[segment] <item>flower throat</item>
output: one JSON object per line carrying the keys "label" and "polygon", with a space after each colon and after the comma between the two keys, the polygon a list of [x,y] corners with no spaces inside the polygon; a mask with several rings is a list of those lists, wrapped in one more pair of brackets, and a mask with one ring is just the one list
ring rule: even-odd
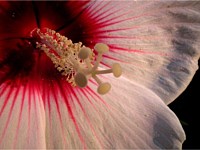
{"label": "flower throat", "polygon": [[[41,30],[39,29],[35,29],[31,32],[30,36],[36,39],[36,48],[42,49],[51,60],[57,69],[62,75],[66,76],[66,81],[70,83],[73,86],[78,86],[82,88],[86,87],[90,78],[93,78],[98,84],[97,92],[100,94],[105,94],[109,92],[111,88],[110,83],[106,82],[102,82],[97,75],[101,74],[112,73],[116,77],[120,77],[122,73],[121,66],[117,63],[113,64],[111,69],[103,70],[99,70],[99,65],[102,59],[103,54],[109,51],[109,47],[105,44],[101,43],[98,43],[94,46],[94,50],[89,48],[84,46],[83,46],[81,42],[77,43],[74,43],[66,37],[61,35],[53,30],[46,28]],[[98,54],[95,62],[95,56],[94,51],[95,50]]]}

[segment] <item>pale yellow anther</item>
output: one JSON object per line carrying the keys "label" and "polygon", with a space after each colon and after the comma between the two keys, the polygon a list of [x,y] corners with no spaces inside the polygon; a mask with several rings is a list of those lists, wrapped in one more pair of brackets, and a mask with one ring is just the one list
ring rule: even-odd
{"label": "pale yellow anther", "polygon": [[42,44],[42,47],[46,48],[47,46],[44,44]]}
{"label": "pale yellow anther", "polygon": [[59,43],[62,48],[64,44],[64,43],[65,42],[61,42]]}
{"label": "pale yellow anther", "polygon": [[82,47],[80,50],[79,54],[78,55],[79,58],[84,60],[84,59],[88,58],[91,54],[91,49],[87,47]]}
{"label": "pale yellow anther", "polygon": [[36,48],[40,48],[41,46],[37,41],[36,44]]}
{"label": "pale yellow anther", "polygon": [[75,80],[76,85],[77,85],[82,88],[86,86],[88,81],[87,82],[87,77],[82,73],[77,73],[74,78]]}
{"label": "pale yellow anther", "polygon": [[40,34],[40,29],[38,29],[36,30],[37,34]]}
{"label": "pale yellow anther", "polygon": [[110,84],[106,82],[107,83],[101,83],[98,88],[97,91],[99,94],[103,95],[109,92],[111,88],[111,85]]}
{"label": "pale yellow anther", "polygon": [[58,37],[62,36],[58,33],[56,33],[56,36]]}
{"label": "pale yellow anther", "polygon": [[122,73],[122,70],[120,64],[116,63],[114,63],[112,67],[113,75],[116,77],[120,77]]}
{"label": "pale yellow anther", "polygon": [[53,40],[52,43],[53,45],[57,45],[57,41],[55,40]]}
{"label": "pale yellow anther", "polygon": [[101,43],[97,43],[94,47],[94,49],[99,53],[103,53],[101,54],[105,53],[109,51],[109,47],[105,44]]}

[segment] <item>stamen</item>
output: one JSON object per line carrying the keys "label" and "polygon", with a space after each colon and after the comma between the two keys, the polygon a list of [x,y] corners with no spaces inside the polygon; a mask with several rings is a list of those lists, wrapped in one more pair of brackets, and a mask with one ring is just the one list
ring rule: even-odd
{"label": "stamen", "polygon": [[93,50],[87,47],[83,46],[81,42],[77,43],[72,43],[72,41],[50,29],[45,29],[43,30],[37,29],[31,32],[31,36],[37,38],[36,47],[44,51],[54,64],[57,69],[62,75],[66,76],[66,81],[68,81],[71,85],[76,86],[83,88],[88,85],[87,84],[89,79],[92,78],[98,83],[97,93],[101,94],[105,94],[109,92],[111,88],[111,85],[107,82],[103,82],[96,76],[99,74],[113,73],[114,76],[117,77],[121,76],[122,72],[122,70],[120,64],[116,63],[114,63],[111,69],[103,70],[98,70],[99,65],[102,59],[102,55],[107,52],[109,51],[109,47],[105,44],[101,43],[97,43],[94,47],[94,50],[96,50],[98,54],[96,60],[96,62],[94,62],[94,58],[95,54],[94,54]]}
{"label": "stamen", "polygon": [[91,54],[91,50],[88,48],[85,47],[81,48],[81,49],[78,55],[79,58],[84,60],[88,58]]}
{"label": "stamen", "polygon": [[122,71],[121,67],[118,63],[114,63],[112,67],[112,69],[104,70],[97,70],[96,69],[95,74],[100,74],[113,73],[114,76],[116,77],[120,77],[122,73]]}
{"label": "stamen", "polygon": [[75,83],[80,87],[85,87],[86,86],[88,81],[87,78],[84,73],[77,73],[75,77]]}
{"label": "stamen", "polygon": [[103,53],[110,51],[109,50],[108,46],[105,44],[101,43],[97,43],[94,47],[94,48],[98,53],[97,59],[95,64],[91,71],[92,72],[93,72],[97,69],[99,65],[101,60],[102,60],[102,57]]}
{"label": "stamen", "polygon": [[104,94],[108,93],[110,91],[111,87],[111,85],[110,84],[106,82],[107,83],[102,83],[102,82],[95,74],[93,77],[95,80],[99,85],[98,89],[97,90],[98,93],[103,95]]}
{"label": "stamen", "polygon": [[98,93],[102,95],[103,95],[109,92],[111,88],[111,85],[107,82],[105,83],[100,84],[97,90]]}

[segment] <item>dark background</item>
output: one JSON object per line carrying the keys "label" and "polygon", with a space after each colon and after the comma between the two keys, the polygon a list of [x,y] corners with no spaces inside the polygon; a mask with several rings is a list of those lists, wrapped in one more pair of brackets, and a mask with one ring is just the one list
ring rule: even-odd
{"label": "dark background", "polygon": [[[183,149],[200,149],[200,122],[199,124],[200,118],[200,103],[199,105],[200,99],[200,70],[198,70],[195,75],[192,81],[187,88],[177,99],[177,100],[170,104],[169,107],[173,110],[180,120],[185,131],[186,135],[186,140],[183,145]],[[200,62],[199,65],[200,67]]]}

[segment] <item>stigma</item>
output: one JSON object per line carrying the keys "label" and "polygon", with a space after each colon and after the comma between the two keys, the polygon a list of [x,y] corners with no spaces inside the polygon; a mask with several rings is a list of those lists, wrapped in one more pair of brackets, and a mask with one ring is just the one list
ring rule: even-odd
{"label": "stigma", "polygon": [[[51,60],[55,67],[62,75],[66,77],[66,81],[73,86],[77,86],[83,88],[87,86],[88,80],[92,78],[96,81],[98,85],[97,92],[102,95],[108,93],[111,88],[111,83],[101,81],[98,76],[102,74],[112,73],[116,77],[121,77],[122,71],[120,64],[116,63],[113,64],[111,69],[101,70],[99,68],[100,63],[105,53],[109,52],[109,46],[103,43],[97,43],[94,47],[94,49],[90,49],[89,47],[85,47],[81,42],[77,43],[73,43],[70,39],[57,33],[53,30],[46,28],[41,30],[39,29],[35,29],[31,32],[30,36],[36,39],[36,47],[44,52]],[[96,51],[97,55],[96,60],[94,51]]]}

